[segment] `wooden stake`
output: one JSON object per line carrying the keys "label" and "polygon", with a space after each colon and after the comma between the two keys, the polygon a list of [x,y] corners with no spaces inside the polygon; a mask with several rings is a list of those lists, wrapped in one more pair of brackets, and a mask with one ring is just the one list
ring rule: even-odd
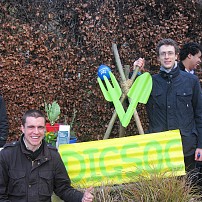
{"label": "wooden stake", "polygon": [[[114,54],[116,63],[122,80],[124,83],[126,80],[126,79],[121,62],[118,51],[117,46],[117,45],[113,43],[112,46],[112,50]],[[111,133],[111,131],[112,129],[117,116],[117,114],[115,110],[114,111],[112,117],[109,123],[108,127],[106,131],[103,139],[108,139]],[[144,134],[144,131],[137,112],[135,109],[134,116],[135,120],[138,130],[139,134]],[[132,82],[133,82],[136,77],[139,70],[139,67],[136,67],[131,78]],[[123,102],[127,96],[125,95],[127,94],[123,94],[123,95],[120,100],[121,103],[123,103]],[[130,98],[129,101],[130,103]]]}

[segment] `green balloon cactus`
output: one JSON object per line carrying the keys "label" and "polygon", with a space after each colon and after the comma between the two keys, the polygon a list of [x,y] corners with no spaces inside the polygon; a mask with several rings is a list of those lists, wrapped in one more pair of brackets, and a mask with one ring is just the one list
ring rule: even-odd
{"label": "green balloon cactus", "polygon": [[59,104],[55,101],[51,104],[49,103],[48,105],[45,101],[45,109],[47,116],[48,120],[49,120],[51,125],[54,125],[55,123],[59,118],[60,112],[60,108]]}

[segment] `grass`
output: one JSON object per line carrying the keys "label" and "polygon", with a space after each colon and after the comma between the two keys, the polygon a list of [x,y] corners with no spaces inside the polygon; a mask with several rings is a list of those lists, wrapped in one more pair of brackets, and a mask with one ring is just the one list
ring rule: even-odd
{"label": "grass", "polygon": [[145,202],[190,202],[194,200],[195,201],[201,201],[198,188],[191,183],[191,177],[186,176],[180,177],[173,175],[165,178],[163,174],[153,174],[150,176],[150,180],[148,180],[148,178],[142,176],[137,178],[139,178],[137,183],[129,184],[125,190],[124,191],[125,197],[124,201]]}
{"label": "grass", "polygon": [[[167,173],[157,173],[153,172],[155,173],[150,174],[148,180],[148,176],[139,176],[134,178],[134,183],[125,184],[108,186],[109,185],[105,185],[98,187],[94,187],[94,202],[197,202],[202,201],[201,196],[200,198],[201,193],[199,187],[195,186],[191,183],[193,178],[188,175],[179,177],[174,175],[172,172],[169,177]],[[53,202],[62,202],[58,198],[57,200],[53,200]]]}

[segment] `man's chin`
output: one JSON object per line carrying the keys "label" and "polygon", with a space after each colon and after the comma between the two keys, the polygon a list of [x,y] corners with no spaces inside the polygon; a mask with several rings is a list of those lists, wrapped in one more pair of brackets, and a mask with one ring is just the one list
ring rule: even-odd
{"label": "man's chin", "polygon": [[172,67],[170,66],[164,66],[165,69],[168,70],[172,69]]}
{"label": "man's chin", "polygon": [[34,140],[36,141],[32,140],[31,143],[33,146],[37,146],[41,144],[42,140]]}

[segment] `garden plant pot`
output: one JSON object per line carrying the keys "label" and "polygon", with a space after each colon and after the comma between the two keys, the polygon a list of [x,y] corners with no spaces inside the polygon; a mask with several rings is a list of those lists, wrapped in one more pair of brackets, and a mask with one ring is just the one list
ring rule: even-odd
{"label": "garden plant pot", "polygon": [[59,130],[59,125],[60,124],[56,123],[53,125],[52,125],[49,123],[47,123],[46,126],[46,131],[49,132],[58,132]]}
{"label": "garden plant pot", "polygon": [[75,137],[70,137],[69,144],[73,144],[77,142],[77,138]]}

